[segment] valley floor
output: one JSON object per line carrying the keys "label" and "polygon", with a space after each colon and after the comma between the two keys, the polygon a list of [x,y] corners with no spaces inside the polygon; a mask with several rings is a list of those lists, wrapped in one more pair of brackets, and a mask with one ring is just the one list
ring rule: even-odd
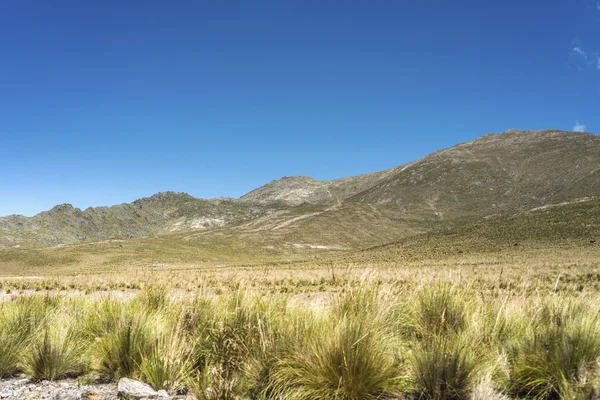
{"label": "valley floor", "polygon": [[83,390],[96,391],[95,398],[114,398],[114,384],[75,388],[74,383],[116,382],[120,377],[132,377],[174,394],[180,389],[188,386],[198,399],[307,399],[431,398],[435,399],[600,398],[600,253],[598,247],[585,245],[545,248],[524,243],[498,251],[446,251],[419,259],[372,257],[373,251],[329,255],[317,259],[255,264],[187,266],[167,265],[83,271],[52,275],[57,266],[36,268],[36,274],[17,275],[15,270],[0,279],[0,354],[0,376],[13,378],[0,382],[0,396],[7,398],[83,398]]}

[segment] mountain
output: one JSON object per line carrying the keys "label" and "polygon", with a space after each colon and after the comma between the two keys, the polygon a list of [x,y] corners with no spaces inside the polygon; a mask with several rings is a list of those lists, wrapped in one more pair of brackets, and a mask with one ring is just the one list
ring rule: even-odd
{"label": "mountain", "polygon": [[204,229],[223,226],[258,217],[278,209],[278,205],[258,206],[233,199],[198,199],[184,193],[166,192],[156,194],[150,197],[139,199],[129,204],[122,204],[109,207],[97,207],[81,210],[69,204],[63,204],[29,218],[17,215],[0,218],[0,247],[29,246],[49,246],[61,244],[112,239],[126,239],[147,236],[151,234],[188,229]]}
{"label": "mountain", "polygon": [[551,130],[539,131],[524,131],[513,130],[498,134],[487,134],[473,141],[436,152],[407,165],[394,169],[371,187],[349,198],[350,202],[379,205],[406,213],[436,216],[445,219],[460,217],[477,217],[494,214],[513,213],[552,203],[557,203],[581,197],[600,195],[600,136],[586,133]]}
{"label": "mountain", "polygon": [[546,256],[557,257],[564,248],[567,263],[572,262],[574,248],[579,256],[587,255],[590,262],[596,264],[600,253],[600,197],[590,197],[557,204],[551,204],[510,215],[501,215],[484,218],[474,223],[450,227],[440,226],[426,233],[416,235],[397,241],[345,254],[334,261],[356,265],[378,265],[376,264],[422,262],[427,259],[435,265],[436,260],[444,260],[444,264],[467,265],[465,260],[476,260],[480,264],[486,259],[486,255],[494,255],[492,263],[495,265],[509,262],[511,258],[518,257],[522,254],[529,258],[530,264]]}
{"label": "mountain", "polygon": [[0,247],[33,247],[183,233],[178,238],[207,241],[209,237],[245,242],[254,247],[280,249],[348,250],[378,245],[430,231],[441,225],[446,227],[470,224],[488,216],[499,215],[508,216],[549,204],[567,202],[586,197],[600,196],[600,136],[587,133],[565,132],[555,130],[527,131],[510,130],[499,134],[487,134],[475,140],[438,151],[413,162],[387,170],[334,180],[319,180],[304,176],[288,177],[273,181],[237,199],[198,199],[184,193],[161,193],[126,204],[81,210],[65,204],[32,217],[12,216],[0,218]]}
{"label": "mountain", "polygon": [[357,176],[340,178],[336,180],[319,180],[305,176],[284,177],[278,180],[273,181],[242,196],[240,200],[248,202],[263,203],[263,204],[281,201],[291,205],[298,205],[304,203],[339,203],[352,196],[369,188],[388,175],[390,171],[385,171],[375,172]]}

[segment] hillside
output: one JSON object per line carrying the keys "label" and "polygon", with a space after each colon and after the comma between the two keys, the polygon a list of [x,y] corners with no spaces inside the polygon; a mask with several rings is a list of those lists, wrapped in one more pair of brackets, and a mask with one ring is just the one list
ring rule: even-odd
{"label": "hillside", "polygon": [[475,217],[500,213],[513,213],[552,203],[557,203],[583,197],[600,195],[600,136],[586,133],[549,130],[543,131],[522,131],[513,130],[498,134],[488,134],[473,141],[436,152],[403,167],[397,168],[370,188],[348,199],[353,202],[382,205],[409,214],[435,215],[445,219],[468,216]]}
{"label": "hillside", "polygon": [[[497,216],[484,218],[475,223],[448,228],[441,226],[426,233],[406,238],[399,241],[350,253],[336,260],[341,262],[356,264],[378,264],[412,262],[426,260],[443,260],[447,263],[451,259],[458,264],[478,256],[492,255],[496,263],[504,256],[509,257],[517,256],[521,253],[530,254],[537,251],[541,256],[552,254],[563,249],[569,250],[571,255],[573,250],[580,254],[593,253],[596,260],[600,253],[600,197],[578,199],[570,202],[549,205],[507,216]],[[530,262],[535,263],[536,259],[531,257]]]}
{"label": "hillside", "polygon": [[190,233],[190,238],[217,236],[234,238],[266,248],[282,250],[293,248],[298,249],[311,249],[321,252],[328,250],[348,250],[385,243],[426,231],[430,225],[423,219],[412,219],[393,211],[370,205],[347,203],[333,205],[304,203],[298,206],[274,212],[233,226],[210,230]]}
{"label": "hillside", "polygon": [[128,204],[122,204],[109,207],[97,207],[81,210],[68,204],[59,205],[48,211],[29,217],[15,215],[0,218],[0,247],[29,246],[45,246],[112,239],[127,239],[147,236],[151,234],[186,229],[203,229],[231,224],[263,215],[279,208],[274,204],[259,207],[252,204],[239,202],[233,199],[198,199],[184,193],[167,192],[140,199]]}
{"label": "hillside", "polygon": [[335,180],[319,180],[305,176],[284,177],[278,180],[273,181],[242,196],[240,200],[248,202],[263,203],[262,204],[280,201],[293,205],[298,205],[302,203],[339,203],[350,197],[371,187],[389,174],[390,170],[387,170],[350,177],[346,177]]}
{"label": "hillside", "polygon": [[485,135],[475,140],[433,153],[416,161],[387,170],[334,180],[321,181],[307,176],[286,177],[271,182],[250,192],[238,199],[199,199],[184,193],[161,193],[126,204],[80,210],[65,203],[32,217],[12,216],[0,218],[0,247],[42,247],[114,239],[128,239],[182,232],[188,237],[213,235],[245,241],[249,244],[271,248],[302,247],[318,249],[355,249],[378,245],[428,231],[441,223],[445,226],[468,224],[490,215],[510,215],[535,208],[585,197],[600,196],[600,136],[577,132],[512,130],[502,133]]}

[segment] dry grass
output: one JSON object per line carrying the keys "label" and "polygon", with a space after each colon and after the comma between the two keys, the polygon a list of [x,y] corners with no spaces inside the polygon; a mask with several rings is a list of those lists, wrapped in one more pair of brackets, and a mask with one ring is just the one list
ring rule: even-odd
{"label": "dry grass", "polygon": [[141,289],[128,289],[128,297],[100,292],[71,296],[69,290],[59,296],[39,293],[15,296],[2,302],[1,345],[16,352],[0,361],[2,375],[25,373],[37,379],[53,379],[77,375],[115,379],[126,375],[172,391],[189,384],[198,398],[321,399],[374,399],[401,396],[436,399],[501,398],[586,398],[596,393],[600,376],[596,365],[600,354],[600,308],[596,291],[557,286],[555,281],[532,280],[529,285],[513,285],[510,276],[502,277],[506,285],[481,288],[477,278],[455,274],[452,279],[430,278],[427,283],[390,278],[378,273],[353,275],[349,272],[315,285],[327,285],[327,292],[304,291],[313,281],[264,279],[258,283],[246,280],[229,283],[219,281],[200,287],[178,288],[174,280],[166,286],[156,284],[155,276],[137,282]]}
{"label": "dry grass", "polygon": [[[422,238],[406,244],[311,259],[300,253],[283,262],[254,253],[246,258],[238,252],[226,262],[197,261],[200,253],[177,253],[177,249],[162,252],[160,245],[134,263],[132,257],[141,254],[112,243],[98,245],[108,248],[90,251],[92,247],[48,250],[1,257],[0,263],[17,262],[17,266],[2,270],[0,297],[0,375],[7,376],[24,373],[39,379],[77,375],[115,379],[126,375],[172,391],[184,385],[191,386],[199,399],[381,399],[398,397],[439,399],[594,398],[599,391],[600,323],[600,248],[586,243],[545,246],[539,242],[486,246],[459,247],[463,242],[447,240],[425,245]],[[112,245],[120,250],[103,254]],[[73,322],[58,326],[58,320]]]}

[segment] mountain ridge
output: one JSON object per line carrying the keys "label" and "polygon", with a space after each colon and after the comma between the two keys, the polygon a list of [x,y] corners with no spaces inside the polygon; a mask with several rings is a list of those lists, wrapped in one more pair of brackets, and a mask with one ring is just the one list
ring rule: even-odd
{"label": "mountain ridge", "polygon": [[182,192],[161,192],[126,203],[109,206],[89,207],[83,210],[64,203],[30,217],[15,215],[0,217],[0,247],[41,246],[102,240],[135,238],[183,230],[229,229],[227,234],[244,236],[268,232],[269,237],[290,241],[297,236],[308,242],[311,237],[323,239],[331,238],[337,247],[345,243],[334,240],[347,234],[333,230],[361,229],[366,234],[354,237],[346,243],[356,246],[376,244],[376,240],[392,240],[386,230],[396,235],[406,235],[427,230],[435,223],[461,220],[474,221],[482,217],[498,214],[512,214],[553,203],[600,195],[600,136],[588,133],[549,130],[510,130],[495,134],[489,133],[470,141],[437,151],[411,162],[385,170],[331,180],[319,180],[306,176],[285,177],[270,182],[237,198],[200,199]]}

